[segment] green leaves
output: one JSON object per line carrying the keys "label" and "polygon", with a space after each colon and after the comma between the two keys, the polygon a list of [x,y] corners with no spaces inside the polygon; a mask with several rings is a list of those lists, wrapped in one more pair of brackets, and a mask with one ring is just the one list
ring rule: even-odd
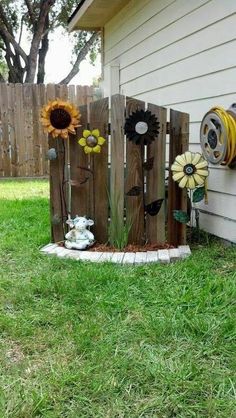
{"label": "green leaves", "polygon": [[187,212],[185,212],[181,210],[174,210],[173,213],[174,219],[179,222],[185,224],[189,222],[190,221],[190,217]]}
{"label": "green leaves", "polygon": [[203,186],[204,187],[200,187],[196,188],[193,194],[193,203],[197,203],[201,201],[201,199],[202,201],[205,195],[205,187]]}

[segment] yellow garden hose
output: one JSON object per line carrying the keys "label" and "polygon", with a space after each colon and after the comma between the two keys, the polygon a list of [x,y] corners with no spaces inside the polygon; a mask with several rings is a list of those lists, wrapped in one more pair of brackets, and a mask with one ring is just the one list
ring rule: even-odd
{"label": "yellow garden hose", "polygon": [[226,111],[223,107],[216,106],[209,110],[205,115],[202,121],[200,131],[200,139],[203,155],[210,163],[215,164],[227,165],[232,169],[236,162],[236,113],[235,113],[232,105],[230,109]]}
{"label": "yellow garden hose", "polygon": [[226,155],[224,161],[220,164],[225,165],[230,165],[232,162],[236,157],[236,121],[233,116],[221,107],[213,107],[210,112],[214,112],[221,118],[222,122],[224,125],[227,137],[227,144]]}

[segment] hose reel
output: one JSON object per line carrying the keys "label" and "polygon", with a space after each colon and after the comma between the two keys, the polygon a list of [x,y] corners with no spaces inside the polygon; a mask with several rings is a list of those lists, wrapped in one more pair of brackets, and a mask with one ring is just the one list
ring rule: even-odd
{"label": "hose reel", "polygon": [[220,107],[215,107],[206,113],[201,123],[200,132],[200,141],[203,154],[207,161],[215,165],[218,164],[227,165],[231,168],[235,168],[236,162],[236,105],[235,103],[226,111]]}

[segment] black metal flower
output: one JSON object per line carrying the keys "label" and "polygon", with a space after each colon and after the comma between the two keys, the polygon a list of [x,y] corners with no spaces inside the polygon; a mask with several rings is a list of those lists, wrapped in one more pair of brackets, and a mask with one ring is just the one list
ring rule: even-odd
{"label": "black metal flower", "polygon": [[148,110],[145,111],[141,109],[142,110],[137,110],[130,115],[126,120],[124,130],[125,128],[125,133],[128,139],[138,144],[144,144],[146,145],[151,143],[158,136],[159,130],[159,123],[157,117]]}

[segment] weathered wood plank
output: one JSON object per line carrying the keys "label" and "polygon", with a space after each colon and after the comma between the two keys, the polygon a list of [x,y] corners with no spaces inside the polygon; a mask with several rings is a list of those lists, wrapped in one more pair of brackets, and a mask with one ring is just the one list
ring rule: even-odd
{"label": "weathered wood plank", "polygon": [[[48,142],[48,137],[47,133],[45,133],[42,125],[40,121],[39,126],[40,147],[41,162],[40,160],[40,169],[44,176],[49,174],[49,163],[47,158]],[[46,88],[45,85],[41,84],[38,86],[39,92],[39,108],[37,114],[38,112],[38,118],[40,118],[40,113],[42,108],[47,102],[46,92]]]}
{"label": "weathered wood plank", "polygon": [[87,128],[87,106],[85,105],[80,107],[81,118],[80,121],[81,127],[77,128],[77,133],[75,137],[74,136],[70,138],[70,145],[71,167],[71,176],[72,184],[71,188],[72,204],[72,216],[78,215],[83,216],[92,216],[89,212],[89,182],[92,181],[92,174],[88,170],[88,155],[84,153],[84,149],[78,144],[78,140],[82,137],[83,130]]}
{"label": "weathered wood plank", "polygon": [[32,171],[32,175],[38,176],[43,175],[42,167],[41,165],[41,161],[42,157],[41,152],[42,145],[41,144],[42,138],[39,131],[39,125],[41,124],[40,119],[39,112],[40,114],[40,108],[39,101],[40,95],[39,86],[37,85],[32,85],[32,106],[33,128],[33,151],[34,165]]}
{"label": "weathered wood plank", "polygon": [[16,178],[17,174],[17,154],[15,130],[15,105],[16,107],[15,98],[15,93],[14,84],[9,84],[7,89],[8,99],[8,107],[9,129],[9,139],[11,150],[10,154],[11,164],[11,176]]}
{"label": "weathered wood plank", "polygon": [[7,91],[8,87],[5,83],[1,83],[1,92],[0,90],[1,98],[1,120],[2,142],[2,168],[4,176],[5,177],[10,177],[11,175],[11,159],[10,157],[11,147],[9,135],[9,129],[8,108],[8,93]]}
{"label": "weathered wood plank", "polygon": [[[126,219],[128,223],[132,225],[130,229],[129,238],[129,243],[143,244],[145,240],[144,221],[144,182],[143,173],[144,151],[144,146],[138,145],[127,139],[126,144],[126,177],[125,182],[126,204]],[[136,99],[126,98],[126,118],[128,116],[138,109],[145,109],[145,103]],[[128,196],[127,193],[134,187],[140,187],[140,194],[136,196]]]}
{"label": "weathered wood plank", "polygon": [[165,234],[165,160],[166,138],[166,127],[167,109],[152,104],[148,104],[148,110],[157,117],[160,124],[159,133],[158,137],[152,143],[147,146],[147,161],[151,161],[153,157],[153,168],[147,171],[146,175],[147,183],[146,204],[150,204],[155,201],[160,199],[164,199],[160,210],[157,215],[153,216],[146,214],[146,227],[147,241],[150,243],[164,243],[166,239]]}
{"label": "weathered wood plank", "polygon": [[23,93],[22,84],[15,84],[15,94],[16,110],[15,114],[16,122],[16,128],[17,148],[18,160],[17,169],[17,173],[19,177],[25,177],[26,175],[24,161],[25,148],[24,133],[24,122],[23,101]]}
{"label": "weathered wood plank", "polygon": [[107,194],[108,188],[108,121],[109,119],[108,98],[100,100],[90,103],[90,130],[99,129],[100,135],[106,139],[106,143],[102,147],[100,154],[93,154],[91,157],[91,166],[93,170],[93,185],[94,207],[94,213],[93,218],[95,222],[94,229],[95,233],[95,237],[97,241],[105,243],[108,238],[108,198]]}
{"label": "weathered wood plank", "polygon": [[[168,194],[168,242],[175,246],[186,243],[186,225],[176,221],[173,216],[173,210],[180,210],[187,211],[187,190],[179,188],[178,184],[172,180],[171,170],[169,173]],[[171,167],[177,155],[184,153],[188,149],[189,137],[189,115],[178,111],[170,110],[170,134],[169,157],[169,168]]]}
{"label": "weathered wood plank", "polygon": [[33,144],[33,117],[32,110],[33,106],[32,97],[32,84],[23,84],[23,98],[24,120],[24,132],[25,154],[24,161],[26,173],[27,176],[30,176],[34,175],[34,167]]}
{"label": "weathered wood plank", "polygon": [[119,95],[113,95],[111,98],[111,156],[110,179],[110,187],[109,191],[110,201],[110,235],[111,243],[113,243],[120,231],[123,231],[124,225],[124,122],[125,96]]}

